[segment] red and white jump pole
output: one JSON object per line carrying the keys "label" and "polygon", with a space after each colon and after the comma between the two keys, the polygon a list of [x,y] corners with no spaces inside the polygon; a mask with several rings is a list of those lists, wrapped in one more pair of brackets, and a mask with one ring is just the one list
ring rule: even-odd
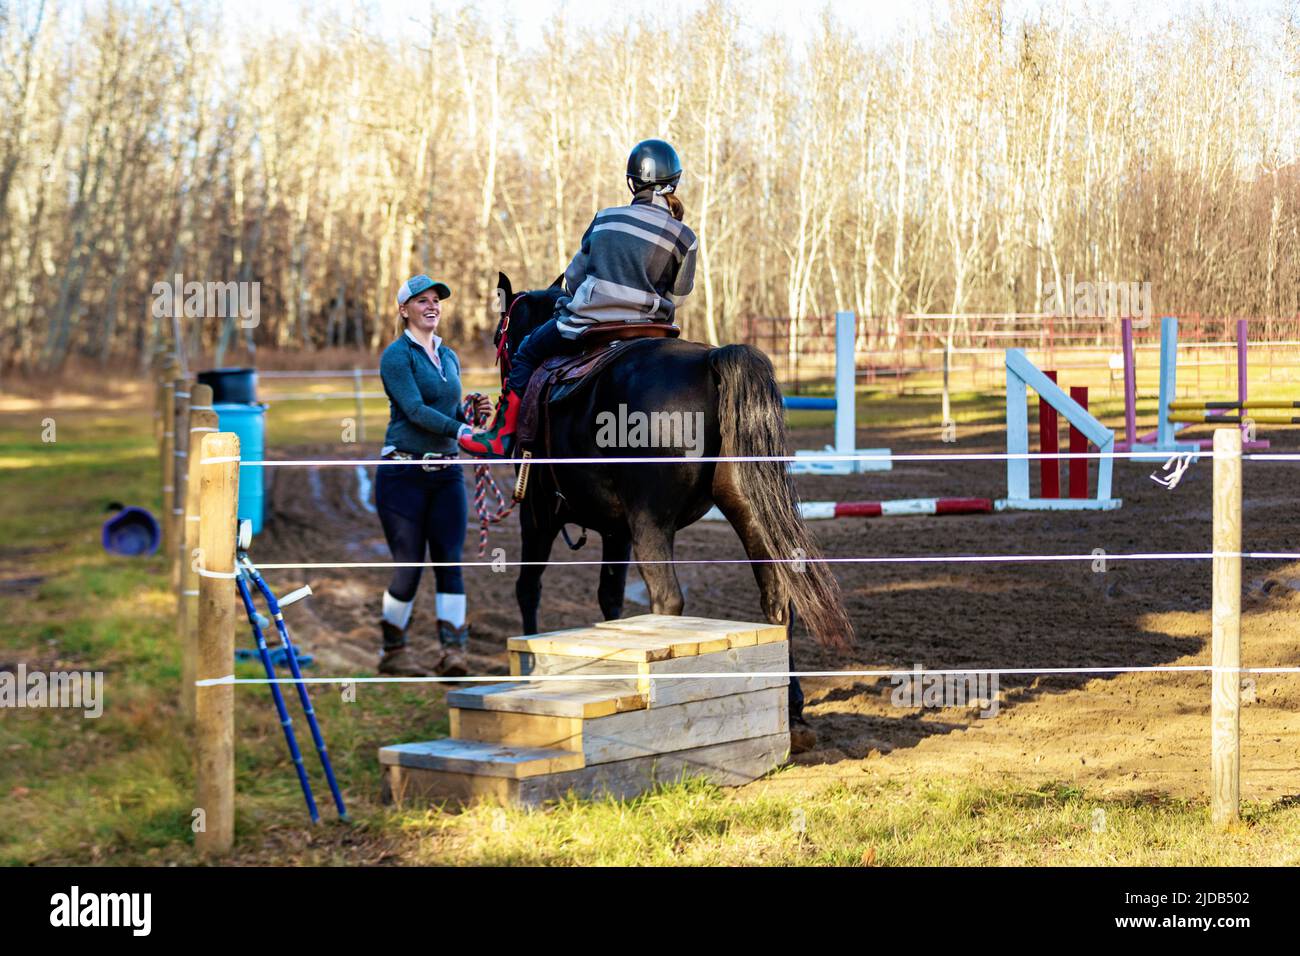
{"label": "red and white jump pole", "polygon": [[[799,503],[801,517],[805,520],[829,519],[849,517],[864,518],[912,515],[945,515],[994,513],[996,505],[992,499],[972,497],[952,497],[948,498],[926,498],[873,501],[805,501]],[[704,516],[704,520],[726,520],[720,511],[714,507]]]}

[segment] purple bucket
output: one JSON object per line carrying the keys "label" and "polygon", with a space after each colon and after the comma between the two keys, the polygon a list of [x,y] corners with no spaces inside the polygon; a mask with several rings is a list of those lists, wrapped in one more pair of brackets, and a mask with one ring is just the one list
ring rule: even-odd
{"label": "purple bucket", "polygon": [[158,550],[161,534],[158,522],[147,510],[132,506],[123,508],[105,522],[102,528],[102,545],[109,554],[134,557],[152,555]]}

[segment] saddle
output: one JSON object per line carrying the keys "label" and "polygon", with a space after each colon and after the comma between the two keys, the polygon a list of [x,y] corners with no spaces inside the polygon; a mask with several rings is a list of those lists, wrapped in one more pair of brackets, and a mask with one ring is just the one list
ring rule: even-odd
{"label": "saddle", "polygon": [[573,355],[558,355],[545,360],[534,372],[530,379],[521,405],[516,432],[516,437],[521,448],[534,448],[539,437],[545,441],[549,435],[548,407],[573,397],[598,378],[600,373],[614,361],[636,347],[639,340],[679,336],[680,330],[670,323],[618,323],[608,327],[594,326],[577,337],[582,351]]}

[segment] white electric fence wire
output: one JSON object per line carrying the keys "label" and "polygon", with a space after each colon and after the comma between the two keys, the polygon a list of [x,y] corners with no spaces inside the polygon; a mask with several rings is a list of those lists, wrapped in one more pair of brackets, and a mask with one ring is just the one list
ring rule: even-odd
{"label": "white electric fence wire", "polygon": [[[1029,461],[1083,459],[1140,459],[1150,461],[1167,458],[1172,453],[1153,450],[1124,452],[928,453],[866,453],[842,454],[818,452],[815,456],[694,456],[660,457],[610,456],[555,458],[534,457],[529,459],[515,458],[489,459],[472,458],[446,459],[443,464],[474,465],[519,465],[527,462],[533,465],[700,464],[736,462],[755,463],[793,463],[797,462],[836,463],[887,461],[923,462],[952,461]],[[353,467],[361,465],[422,465],[422,460],[366,459],[280,459],[240,461],[246,467]],[[1290,455],[1250,452],[1239,457],[1252,460],[1300,461],[1300,454]],[[1213,460],[1216,453],[1208,451],[1190,453],[1196,457]],[[201,459],[200,464],[218,463],[231,460],[227,458]]]}
{"label": "white electric fence wire", "polygon": [[1200,561],[1224,558],[1300,561],[1300,552],[1205,552],[1109,553],[1100,550],[1094,553],[1063,554],[947,555],[812,557],[767,558],[608,560],[596,559],[528,561],[493,560],[446,562],[371,562],[259,563],[258,568],[269,570],[312,570],[347,569],[484,567],[488,568],[621,565],[725,565],[748,564],[964,564],[1137,561]]}
{"label": "white electric fence wire", "polygon": [[427,676],[423,677],[348,677],[344,676],[297,678],[239,678],[233,675],[196,681],[194,686],[285,684],[440,683],[469,683],[482,682],[527,683],[552,680],[561,681],[586,680],[646,680],[707,679],[764,677],[807,678],[836,678],[859,677],[920,679],[929,676],[983,675],[1012,676],[1111,675],[1135,673],[1183,673],[1300,674],[1300,666],[1240,667],[1216,667],[1212,665],[1136,665],[1132,666],[956,668],[948,669],[884,669],[797,671],[732,671],[715,673],[643,674],[589,674],[579,673],[552,675],[476,675],[456,677]]}

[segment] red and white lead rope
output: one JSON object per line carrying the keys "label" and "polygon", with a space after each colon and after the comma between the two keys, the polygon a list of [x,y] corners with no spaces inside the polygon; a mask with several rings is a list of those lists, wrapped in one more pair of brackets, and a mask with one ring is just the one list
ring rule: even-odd
{"label": "red and white lead rope", "polygon": [[[492,475],[488,464],[476,464],[475,469],[475,483],[474,506],[479,519],[479,544],[478,557],[484,557],[487,548],[489,525],[501,522],[512,513],[515,505],[513,498],[507,499]],[[472,393],[465,398],[463,406],[467,420],[475,429],[487,426],[490,412],[480,414],[476,412],[474,400],[477,394]],[[487,503],[489,490],[496,500],[495,510],[491,509]]]}

